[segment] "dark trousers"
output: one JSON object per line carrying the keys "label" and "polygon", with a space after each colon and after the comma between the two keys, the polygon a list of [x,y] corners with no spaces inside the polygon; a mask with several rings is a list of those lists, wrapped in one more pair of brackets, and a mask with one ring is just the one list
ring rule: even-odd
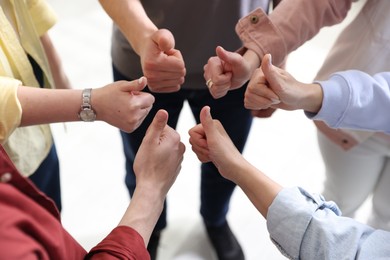
{"label": "dark trousers", "polygon": [[[197,124],[200,122],[199,115],[202,108],[206,105],[210,106],[213,118],[220,120],[236,147],[242,152],[248,136],[252,122],[252,117],[250,111],[244,108],[244,95],[246,87],[243,87],[237,90],[231,91],[224,97],[220,99],[214,99],[210,94],[207,88],[200,90],[183,90],[173,93],[152,93],[155,98],[155,102],[151,111],[139,128],[132,133],[121,132],[126,160],[126,175],[125,182],[132,197],[136,184],[135,176],[133,170],[133,164],[135,156],[147,129],[153,119],[156,112],[160,109],[165,109],[169,114],[168,124],[175,129],[185,100],[188,102]],[[229,205],[230,199],[236,185],[222,177],[215,166],[211,163],[206,163],[201,165],[201,207],[200,212],[206,225],[209,226],[221,226],[226,220],[226,216],[229,209]],[[164,208],[155,228],[156,231],[162,230],[167,225],[166,214],[166,201]],[[131,80],[122,75],[114,66],[113,71],[115,81],[120,80]]]}
{"label": "dark trousers", "polygon": [[61,200],[60,177],[59,162],[55,146],[54,143],[48,155],[44,160],[39,167],[29,178],[39,189],[53,200],[60,211],[62,207]]}

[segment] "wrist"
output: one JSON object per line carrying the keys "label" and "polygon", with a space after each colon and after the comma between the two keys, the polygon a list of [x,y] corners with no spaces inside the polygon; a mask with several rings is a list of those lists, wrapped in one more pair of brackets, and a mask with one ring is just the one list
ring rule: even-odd
{"label": "wrist", "polygon": [[79,114],[78,114],[80,119],[85,122],[91,122],[95,121],[96,117],[96,113],[92,106],[92,89],[90,88],[86,89],[85,88],[82,92],[81,99],[81,104]]}
{"label": "wrist", "polygon": [[322,106],[323,96],[323,92],[321,87],[320,84],[316,83],[311,83],[313,84],[305,84],[307,87],[307,91],[304,92],[308,94],[306,95],[303,109],[308,112],[314,113],[318,113]]}
{"label": "wrist", "polygon": [[247,49],[243,56],[245,60],[246,60],[249,65],[251,74],[252,75],[255,70],[260,67],[261,63],[261,59],[257,53],[252,50],[248,49]]}
{"label": "wrist", "polygon": [[132,41],[129,41],[136,54],[141,57],[142,57],[145,52],[148,48],[148,44],[145,43],[152,41],[152,38],[154,34],[158,31],[158,28],[156,27],[148,27],[138,33],[136,37],[135,38],[134,36]]}

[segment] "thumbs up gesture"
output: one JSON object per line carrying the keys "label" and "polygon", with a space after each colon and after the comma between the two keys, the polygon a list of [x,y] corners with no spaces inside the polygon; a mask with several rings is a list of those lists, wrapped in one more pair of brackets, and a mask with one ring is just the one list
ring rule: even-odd
{"label": "thumbs up gesture", "polygon": [[271,54],[264,55],[262,62],[261,67],[256,70],[251,79],[246,90],[244,102],[247,109],[260,110],[270,108],[278,108],[286,110],[292,110],[303,109],[307,111],[316,113],[321,108],[323,95],[321,86],[315,83],[311,84],[306,84],[298,81],[286,71],[275,66],[272,63]]}
{"label": "thumbs up gesture", "polygon": [[164,110],[159,110],[154,117],[154,118],[147,131],[135,158],[134,167],[137,183],[137,190],[144,189],[150,194],[152,193],[163,199],[176,179],[176,178],[180,171],[184,153],[186,148],[180,139],[180,135],[172,128],[167,125],[168,117],[168,113]]}

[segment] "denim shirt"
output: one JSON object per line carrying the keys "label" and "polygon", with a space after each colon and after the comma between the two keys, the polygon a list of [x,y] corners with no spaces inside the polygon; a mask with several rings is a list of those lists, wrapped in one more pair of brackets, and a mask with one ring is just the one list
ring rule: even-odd
{"label": "denim shirt", "polygon": [[268,211],[267,220],[267,226],[272,240],[281,252],[290,259],[335,259],[339,260],[344,259],[390,259],[390,233],[382,230],[376,230],[368,226],[358,222],[350,218],[342,217],[340,211],[335,203],[325,201],[321,195],[311,194],[299,187],[286,188],[281,191],[274,200]]}

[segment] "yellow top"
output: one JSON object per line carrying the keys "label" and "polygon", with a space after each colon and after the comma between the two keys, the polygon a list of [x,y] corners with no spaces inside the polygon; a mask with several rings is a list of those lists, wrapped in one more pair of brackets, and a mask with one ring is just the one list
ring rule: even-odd
{"label": "yellow top", "polygon": [[3,143],[15,129],[20,123],[21,117],[21,112],[22,112],[20,104],[17,98],[17,87],[22,84],[20,81],[8,78],[2,77],[0,75],[0,80],[1,84],[0,93],[0,143]]}
{"label": "yellow top", "polygon": [[25,86],[39,87],[38,82],[34,75],[32,67],[28,59],[27,53],[38,63],[44,74],[44,86],[48,88],[54,86],[49,64],[39,37],[46,33],[56,23],[56,17],[51,9],[44,0],[1,0],[0,13],[0,96],[1,103],[0,108],[0,140],[9,155],[19,170],[26,176],[32,174],[46,157],[52,145],[52,137],[49,125],[43,125],[17,128],[20,123],[22,111],[16,95],[17,86],[21,84]]}

